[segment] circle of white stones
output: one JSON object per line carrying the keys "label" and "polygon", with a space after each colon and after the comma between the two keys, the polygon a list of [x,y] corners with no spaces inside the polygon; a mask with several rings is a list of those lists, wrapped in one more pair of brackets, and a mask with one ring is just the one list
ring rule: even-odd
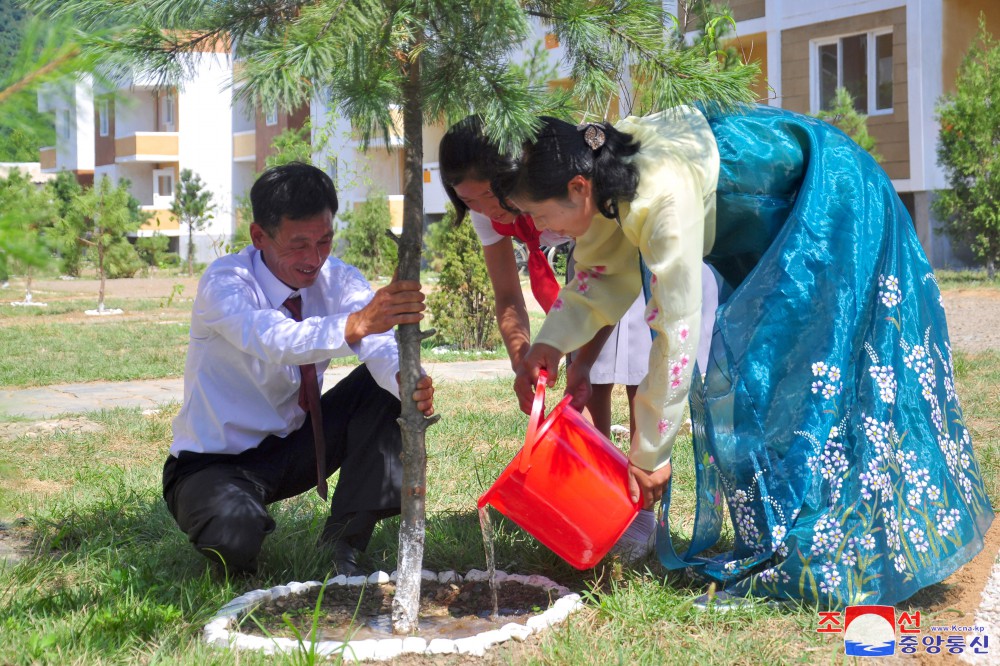
{"label": "circle of white stones", "polygon": [[[320,641],[309,647],[318,656],[338,655],[346,661],[386,661],[404,654],[459,654],[482,657],[489,647],[512,639],[519,641],[566,620],[570,614],[583,606],[581,596],[541,575],[510,574],[496,570],[496,583],[508,581],[542,588],[558,595],[554,603],[545,611],[528,618],[525,624],[511,622],[498,629],[482,632],[472,636],[454,639],[436,638],[429,641],[418,636],[344,641]],[[267,654],[299,652],[303,647],[299,641],[291,638],[254,636],[236,631],[234,627],[240,617],[263,603],[292,594],[300,594],[324,585],[357,586],[395,582],[398,574],[378,571],[368,576],[337,576],[324,581],[292,582],[267,589],[258,589],[239,596],[222,607],[204,627],[203,636],[208,645],[239,650],[258,650]],[[472,569],[463,576],[454,571],[435,572],[423,570],[422,579],[429,582],[454,583],[488,581],[488,572]]]}

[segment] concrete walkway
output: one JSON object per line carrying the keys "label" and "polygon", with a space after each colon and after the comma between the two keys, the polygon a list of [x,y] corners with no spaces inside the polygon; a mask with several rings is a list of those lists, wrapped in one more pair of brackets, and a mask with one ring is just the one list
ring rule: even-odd
{"label": "concrete walkway", "polygon": [[[27,389],[0,389],[0,419],[13,416],[36,419],[50,418],[61,414],[76,413],[121,407],[155,408],[165,403],[183,400],[183,380],[179,378],[119,382],[97,382],[56,385]],[[424,363],[424,367],[438,386],[450,382],[503,378],[513,378],[509,360],[502,360],[443,363]],[[352,370],[354,366],[330,367],[325,374],[325,386],[329,389]]]}

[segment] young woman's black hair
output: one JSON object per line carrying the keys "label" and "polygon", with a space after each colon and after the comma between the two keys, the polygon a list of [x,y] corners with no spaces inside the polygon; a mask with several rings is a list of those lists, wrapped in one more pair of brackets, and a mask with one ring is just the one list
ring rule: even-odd
{"label": "young woman's black hair", "polygon": [[501,154],[496,146],[492,144],[484,134],[481,118],[473,114],[451,126],[440,141],[439,148],[439,171],[444,188],[457,213],[456,222],[461,222],[469,209],[455,192],[454,187],[469,179],[491,182],[499,173],[510,171],[514,162],[513,158]]}
{"label": "young woman's black hair", "polygon": [[269,236],[274,237],[284,216],[292,220],[300,220],[320,213],[327,209],[335,216],[338,209],[338,200],[333,182],[326,173],[314,166],[299,162],[292,162],[267,169],[252,186],[250,196],[254,220]]}
{"label": "young woman's black hair", "polygon": [[[579,127],[553,117],[542,117],[543,125],[536,140],[532,143],[526,144],[515,171],[498,174],[493,183],[494,191],[504,205],[509,197],[521,195],[535,202],[553,198],[564,199],[568,196],[568,183],[575,175],[582,175],[591,181],[597,206],[602,215],[611,218],[617,217],[617,200],[630,201],[635,198],[638,182],[638,174],[635,166],[627,158],[638,153],[639,145],[631,135],[618,131],[609,122],[589,123]],[[585,138],[586,133],[591,144]]]}

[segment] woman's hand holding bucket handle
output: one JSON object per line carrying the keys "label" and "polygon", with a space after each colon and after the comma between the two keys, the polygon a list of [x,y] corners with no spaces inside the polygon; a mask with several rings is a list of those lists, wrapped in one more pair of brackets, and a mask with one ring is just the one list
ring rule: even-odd
{"label": "woman's hand holding bucket handle", "polygon": [[628,466],[629,474],[629,488],[632,501],[637,503],[642,499],[642,509],[652,509],[656,501],[660,501],[665,488],[671,477],[672,470],[670,462],[654,471],[649,471],[638,467],[630,461]]}
{"label": "woman's hand holding bucket handle", "polygon": [[515,371],[514,389],[519,401],[520,408],[525,414],[530,414],[534,395],[534,390],[540,370],[545,369],[548,374],[547,388],[552,388],[556,383],[558,376],[558,367],[563,354],[557,349],[547,344],[533,344]]}

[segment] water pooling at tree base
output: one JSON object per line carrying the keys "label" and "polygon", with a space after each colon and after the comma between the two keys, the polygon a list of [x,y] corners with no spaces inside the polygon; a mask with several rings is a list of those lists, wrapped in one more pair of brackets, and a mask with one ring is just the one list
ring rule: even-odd
{"label": "water pooling at tree base", "polygon": [[[395,576],[383,572],[349,578],[340,575],[325,582],[295,583],[249,592],[227,603],[204,628],[204,639],[211,645],[240,650],[259,650],[269,653],[314,652],[318,655],[341,655],[346,660],[388,660],[403,654],[464,654],[482,656],[489,647],[511,640],[522,640],[566,619],[570,613],[583,606],[579,595],[545,577],[495,572],[499,606],[495,619],[488,585],[489,573],[474,569],[463,576],[453,571],[437,573],[424,570],[419,631],[415,636],[401,637],[393,634],[390,612]],[[303,639],[300,643],[281,616],[302,618],[298,630]],[[321,601],[315,633],[312,624],[320,589],[329,601]]]}

